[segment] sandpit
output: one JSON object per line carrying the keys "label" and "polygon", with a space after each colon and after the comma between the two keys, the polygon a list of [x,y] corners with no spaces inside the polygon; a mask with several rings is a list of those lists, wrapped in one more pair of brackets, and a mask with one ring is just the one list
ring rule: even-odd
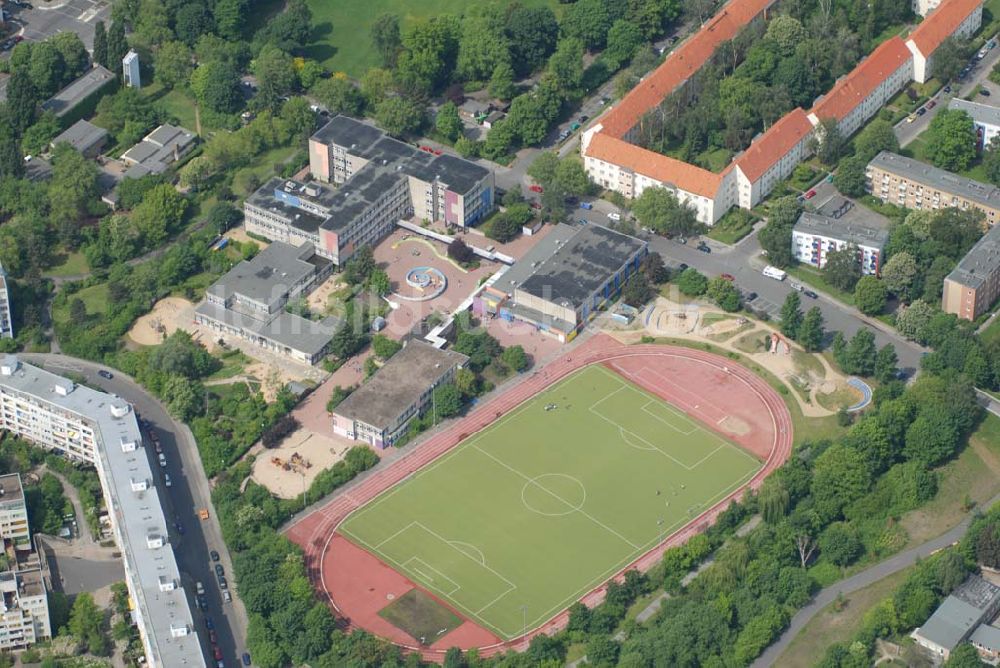
{"label": "sandpit", "polygon": [[308,429],[299,429],[285,440],[279,448],[260,450],[254,463],[252,476],[255,481],[265,487],[276,496],[287,499],[301,495],[308,488],[319,473],[341,460],[351,446],[349,442],[318,434]]}
{"label": "sandpit", "polygon": [[127,334],[128,338],[139,345],[158,345],[167,337],[178,329],[190,330],[194,315],[194,304],[185,299],[176,297],[167,297],[158,301],[151,312],[137,319]]}
{"label": "sandpit", "polygon": [[269,246],[268,242],[263,241],[256,239],[252,239],[246,232],[244,227],[237,227],[227,231],[223,236],[232,240],[242,243],[252,243],[257,245],[260,250],[262,250]]}

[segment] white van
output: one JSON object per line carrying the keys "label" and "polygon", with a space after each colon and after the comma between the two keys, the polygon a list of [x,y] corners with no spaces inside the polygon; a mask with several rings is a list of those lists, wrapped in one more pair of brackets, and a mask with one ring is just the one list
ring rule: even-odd
{"label": "white van", "polygon": [[614,221],[620,221],[621,219],[621,214],[617,212],[612,212],[607,214],[609,219],[613,220]]}
{"label": "white van", "polygon": [[774,266],[768,265],[763,270],[763,275],[770,278],[780,281],[783,281],[787,276],[786,272]]}

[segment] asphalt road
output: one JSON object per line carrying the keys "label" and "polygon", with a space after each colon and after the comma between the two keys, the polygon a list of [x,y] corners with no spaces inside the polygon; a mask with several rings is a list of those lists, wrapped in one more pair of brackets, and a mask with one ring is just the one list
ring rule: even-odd
{"label": "asphalt road", "polygon": [[107,0],[57,0],[51,3],[44,0],[32,0],[33,9],[25,9],[5,2],[5,9],[15,24],[20,26],[18,33],[28,40],[39,41],[60,32],[73,32],[79,36],[88,50],[92,50],[93,46],[94,25],[99,19],[109,23],[111,3]]}
{"label": "asphalt road", "polygon": [[[848,595],[870,585],[907,567],[935,552],[954,543],[962,538],[968,528],[972,517],[971,512],[960,524],[938,537],[896,555],[865,570],[820,591],[811,602],[796,613],[780,638],[774,643],[752,664],[750,668],[765,668],[774,665],[786,648],[816,614],[835,600],[839,594]],[[1000,501],[1000,494],[986,503],[982,508],[987,508]]]}
{"label": "asphalt road", "polygon": [[[198,610],[194,599],[196,582],[203,582],[208,600],[207,614],[213,619],[220,649],[227,665],[239,665],[242,653],[246,651],[247,613],[235,590],[230,555],[222,538],[221,529],[211,504],[209,484],[200,461],[194,438],[187,426],[173,420],[159,402],[131,379],[115,370],[111,380],[99,377],[96,372],[104,367],[95,363],[57,354],[24,354],[20,355],[27,361],[42,364],[53,373],[70,372],[84,376],[88,383],[107,392],[116,394],[133,404],[139,415],[149,421],[159,437],[168,465],[164,470],[158,465],[156,454],[150,443],[146,445],[160,496],[165,502],[164,514],[170,525],[170,539],[208,663],[214,665],[203,614]],[[223,601],[209,553],[213,549],[219,552],[234,601],[228,604]],[[199,508],[210,509],[210,520],[200,521],[196,514]],[[169,473],[173,484],[168,489],[156,471]],[[179,533],[174,523],[180,523],[185,532]]]}
{"label": "asphalt road", "polygon": [[[939,111],[946,109],[949,101],[954,97],[964,98],[985,81],[995,65],[1000,59],[1000,48],[994,48],[988,52],[982,61],[976,61],[965,82],[952,82],[952,93],[945,93],[942,88],[932,99],[936,104],[923,115],[918,117],[910,124],[905,118],[895,126],[895,134],[901,146],[905,147],[924,131]],[[992,97],[978,97],[979,101],[989,104]],[[999,100],[991,104],[1000,104]]]}

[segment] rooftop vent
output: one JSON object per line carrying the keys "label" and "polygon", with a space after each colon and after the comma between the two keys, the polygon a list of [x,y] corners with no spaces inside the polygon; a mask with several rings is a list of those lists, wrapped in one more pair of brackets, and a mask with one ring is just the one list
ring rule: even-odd
{"label": "rooftop vent", "polygon": [[137,449],[137,445],[136,441],[129,439],[125,437],[121,437],[120,442],[121,448],[123,452],[132,452]]}
{"label": "rooftop vent", "polygon": [[146,490],[148,487],[148,482],[146,479],[138,480],[130,477],[130,487],[133,492],[140,492]]}
{"label": "rooftop vent", "polygon": [[62,380],[55,383],[54,388],[53,387],[55,393],[60,396],[67,396],[74,390],[75,386],[71,381],[66,380]]}
{"label": "rooftop vent", "polygon": [[0,375],[7,376],[11,376],[20,368],[20,363],[17,357],[11,355],[7,355],[0,364]]}
{"label": "rooftop vent", "polygon": [[148,533],[146,539],[148,549],[158,549],[162,547],[164,543],[163,537],[155,533]]}
{"label": "rooftop vent", "polygon": [[158,579],[159,590],[162,592],[172,591],[176,589],[176,582],[171,578],[161,575]]}
{"label": "rooftop vent", "polygon": [[184,637],[190,634],[190,630],[187,624],[171,623],[170,630],[171,637],[175,638]]}

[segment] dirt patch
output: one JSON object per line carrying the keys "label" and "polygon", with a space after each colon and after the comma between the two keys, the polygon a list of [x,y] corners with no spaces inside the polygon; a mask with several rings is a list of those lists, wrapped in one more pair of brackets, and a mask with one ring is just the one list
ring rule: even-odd
{"label": "dirt patch", "polygon": [[319,434],[307,429],[299,429],[286,439],[280,447],[260,451],[254,463],[252,478],[266,488],[274,495],[286,499],[300,496],[312,483],[318,474],[342,459],[351,446],[350,442]]}
{"label": "dirt patch", "polygon": [[425,646],[432,644],[435,640],[461,625],[463,620],[429,595],[418,589],[411,589],[378,612],[379,616],[391,623],[419,641]]}
{"label": "dirt patch", "polygon": [[297,382],[302,380],[302,374],[292,373],[290,369],[271,363],[257,362],[246,367],[246,375],[259,381],[262,394],[267,402],[274,401],[279,391],[291,382]]}
{"label": "dirt patch", "polygon": [[[194,304],[185,299],[176,297],[166,297],[155,304],[151,312],[137,319],[127,334],[130,340],[140,345],[158,345],[167,337],[178,329],[191,330],[194,314]],[[211,341],[203,341],[207,346],[211,347]]]}
{"label": "dirt patch", "polygon": [[817,392],[815,396],[818,404],[829,410],[837,411],[841,408],[846,408],[856,404],[861,400],[862,396],[860,391],[853,387],[845,383],[833,382],[825,382],[824,387],[834,385],[834,390],[825,392]]}
{"label": "dirt patch", "polygon": [[244,243],[251,243],[256,245],[261,251],[271,245],[267,242],[256,239],[252,239],[246,232],[244,227],[237,227],[227,231],[223,236],[237,242]]}
{"label": "dirt patch", "polygon": [[307,298],[308,308],[312,311],[321,313],[325,313],[329,303],[329,299],[332,294],[347,286],[340,275],[333,275],[316,288]]}
{"label": "dirt patch", "polygon": [[728,433],[739,436],[744,436],[750,433],[751,428],[749,424],[740,418],[733,416],[727,416],[717,425],[721,430]]}

